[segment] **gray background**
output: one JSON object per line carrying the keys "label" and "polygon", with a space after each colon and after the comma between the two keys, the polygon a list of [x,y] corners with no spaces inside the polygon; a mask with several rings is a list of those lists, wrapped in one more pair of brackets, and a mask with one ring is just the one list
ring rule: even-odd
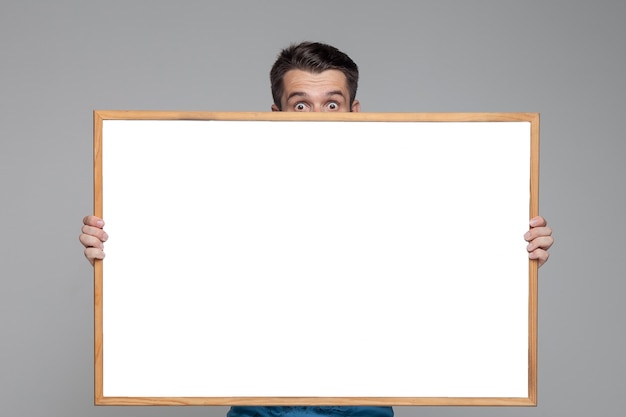
{"label": "gray background", "polygon": [[[541,211],[554,228],[556,240],[551,261],[540,270],[539,403],[537,408],[396,407],[397,416],[554,416],[623,415],[622,397],[626,387],[626,340],[622,319],[626,313],[623,255],[626,211],[622,180],[625,176],[623,125],[626,91],[626,1],[318,1],[305,3],[292,1],[3,1],[0,5],[0,189],[3,193],[0,208],[0,361],[0,416],[224,416],[226,407],[93,407],[93,356],[92,273],[77,239],[82,217],[92,211],[92,109],[162,109],[228,111],[265,111],[270,109],[268,71],[279,49],[294,41],[317,40],[332,43],[352,56],[363,71],[358,95],[365,111],[444,112],[526,111],[541,112]],[[489,262],[489,247],[470,248]],[[476,233],[488,233],[493,224],[476,224]]]}

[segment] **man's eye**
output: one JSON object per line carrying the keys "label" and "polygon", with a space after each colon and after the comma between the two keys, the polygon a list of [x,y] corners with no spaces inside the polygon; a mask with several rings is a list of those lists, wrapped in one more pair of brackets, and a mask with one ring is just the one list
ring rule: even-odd
{"label": "man's eye", "polygon": [[306,104],[302,103],[296,103],[296,105],[294,107],[295,110],[298,111],[303,111],[307,109],[307,108]]}
{"label": "man's eye", "polygon": [[339,107],[338,103],[334,102],[332,102],[328,104],[328,109],[331,110],[338,110],[339,108]]}

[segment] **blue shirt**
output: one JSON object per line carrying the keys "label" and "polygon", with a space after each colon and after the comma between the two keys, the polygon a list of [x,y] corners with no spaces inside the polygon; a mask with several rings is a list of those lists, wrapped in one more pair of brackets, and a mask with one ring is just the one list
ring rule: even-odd
{"label": "blue shirt", "polygon": [[226,417],[330,417],[393,417],[394,413],[392,407],[372,406],[232,406]]}

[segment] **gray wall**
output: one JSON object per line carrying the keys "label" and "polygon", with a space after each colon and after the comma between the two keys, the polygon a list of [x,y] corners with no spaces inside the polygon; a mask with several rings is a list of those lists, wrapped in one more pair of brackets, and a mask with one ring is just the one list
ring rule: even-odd
{"label": "gray wall", "polygon": [[[351,55],[363,70],[359,95],[365,111],[443,112],[524,111],[541,112],[541,211],[554,228],[556,241],[550,262],[540,270],[539,403],[537,408],[396,407],[397,416],[555,416],[622,415],[622,396],[626,388],[625,284],[623,265],[626,208],[623,181],[626,176],[624,126],[626,111],[626,4],[623,0],[569,1],[319,1],[313,2],[277,1],[3,1],[0,7],[0,283],[0,415],[12,416],[224,416],[225,407],[93,407],[93,358],[92,273],[77,239],[82,217],[92,211],[92,109],[162,109],[232,111],[264,111],[270,109],[268,70],[279,49],[296,40],[318,40],[334,44]],[[471,248],[488,262],[490,248]],[[490,225],[476,225],[477,233],[489,233]]]}

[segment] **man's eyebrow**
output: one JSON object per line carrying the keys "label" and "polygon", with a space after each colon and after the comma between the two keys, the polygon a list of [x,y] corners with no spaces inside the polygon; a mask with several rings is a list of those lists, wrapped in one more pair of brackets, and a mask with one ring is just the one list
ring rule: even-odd
{"label": "man's eyebrow", "polygon": [[327,92],[326,95],[328,96],[339,95],[343,97],[345,97],[343,92],[340,90],[332,90],[334,91]]}
{"label": "man's eyebrow", "polygon": [[296,92],[298,91],[290,93],[286,100],[289,101],[291,98],[296,97],[301,97],[305,98],[308,97],[308,94],[304,92]]}
{"label": "man's eyebrow", "polygon": [[[305,98],[310,96],[305,92],[296,91],[289,94],[289,96],[285,99],[288,101],[292,99],[294,97],[298,97]],[[325,93],[326,96],[329,97],[336,95],[338,95],[344,98],[346,98],[345,97],[344,93],[340,90],[333,90]]]}

